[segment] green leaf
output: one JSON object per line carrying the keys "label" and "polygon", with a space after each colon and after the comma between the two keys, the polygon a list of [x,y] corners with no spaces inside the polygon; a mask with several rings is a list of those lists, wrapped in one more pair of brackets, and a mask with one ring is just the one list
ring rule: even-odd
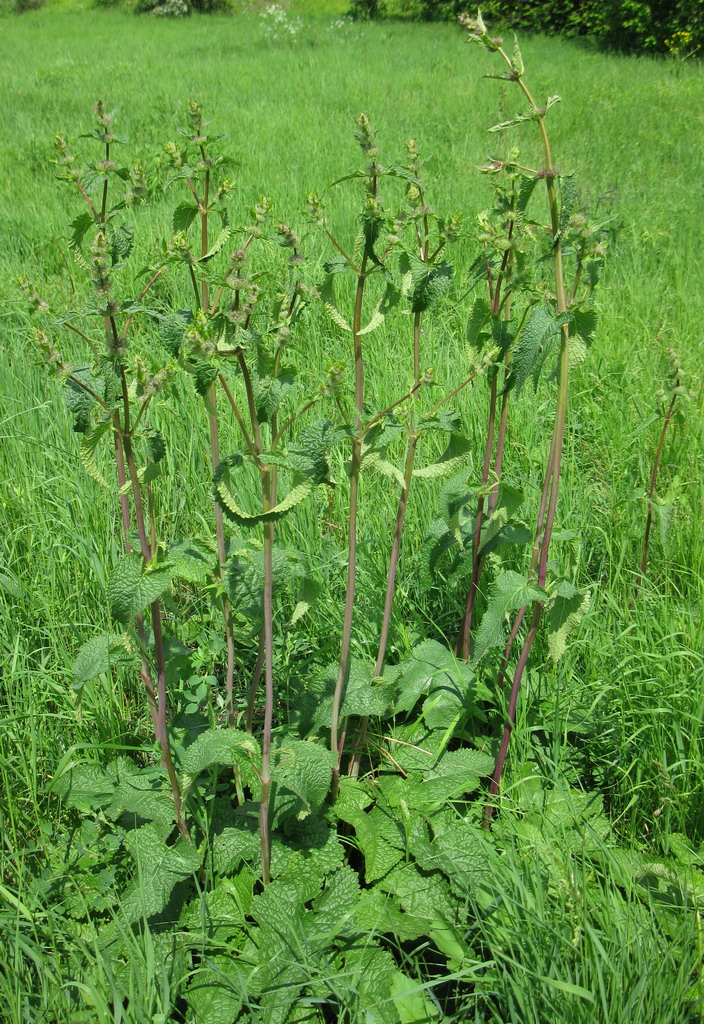
{"label": "green leaf", "polygon": [[399,265],[403,275],[410,275],[411,286],[410,303],[412,312],[424,312],[438,302],[448,290],[452,282],[452,265],[446,261],[435,263],[427,263],[412,253],[405,252],[400,255]]}
{"label": "green leaf", "polygon": [[232,470],[242,463],[242,456],[230,456],[217,467],[213,479],[213,488],[218,501],[227,517],[242,526],[252,527],[264,522],[276,521],[299,504],[312,493],[316,485],[315,481],[307,477],[295,484],[283,500],[267,512],[250,514],[239,506],[232,491]]}
{"label": "green leaf", "polygon": [[215,241],[206,254],[199,258],[197,262],[200,263],[204,263],[210,261],[223,247],[232,233],[231,227],[225,226],[221,228],[221,229]]}
{"label": "green leaf", "polygon": [[247,989],[247,973],[244,969],[245,965],[240,963],[230,954],[207,955],[204,963],[193,974],[187,990],[187,1000],[189,1011],[188,1019],[195,1024],[232,1024],[242,1010]]}
{"label": "green leaf", "polygon": [[544,591],[528,581],[528,578],[513,571],[506,571],[501,573],[491,585],[487,607],[477,632],[472,660],[475,664],[492,648],[503,644],[505,639],[504,620],[508,614],[530,604],[534,601],[545,600],[546,596]]}
{"label": "green leaf", "polygon": [[492,314],[491,307],[488,301],[482,297],[477,297],[474,301],[468,320],[466,330],[466,339],[468,344],[478,352],[482,350],[483,344],[486,339],[487,335],[483,333],[486,326],[491,320]]}
{"label": "green leaf", "polygon": [[166,844],[163,829],[150,823],[128,833],[124,841],[124,846],[135,860],[136,868],[133,879],[122,896],[119,918],[126,925],[161,912],[166,906],[177,882],[190,878],[200,866],[203,853],[181,836],[172,846]]}
{"label": "green leaf", "polygon": [[145,567],[142,557],[134,552],[123,557],[115,568],[108,581],[107,590],[108,601],[112,617],[125,625],[129,624],[138,614],[160,597],[171,581],[172,573],[168,566]]}
{"label": "green leaf", "polygon": [[70,224],[71,232],[68,243],[71,248],[75,250],[81,250],[86,233],[95,225],[95,220],[91,213],[87,212],[80,215]]}
{"label": "green leaf", "polygon": [[398,819],[377,805],[369,813],[348,805],[340,810],[340,817],[354,828],[360,850],[364,857],[364,867],[366,883],[370,884],[383,877],[404,858],[406,841],[404,830]]}
{"label": "green leaf", "polygon": [[547,609],[548,637],[549,656],[556,661],[560,659],[565,652],[569,636],[580,624],[582,620],[589,610],[591,602],[591,592],[585,589],[581,590],[576,589],[568,580],[562,579],[557,582],[553,591],[554,595]]}
{"label": "green leaf", "polygon": [[109,672],[111,668],[135,663],[136,655],[128,636],[122,634],[104,633],[93,637],[83,644],[74,660],[73,669],[73,685],[75,689],[80,689],[86,682],[100,674]]}
{"label": "green leaf", "polygon": [[204,584],[217,563],[217,555],[205,542],[194,539],[183,539],[170,546],[164,557],[163,564],[168,567],[172,577],[196,584]]}
{"label": "green leaf", "polygon": [[178,205],[174,211],[172,225],[174,233],[187,231],[199,212],[197,204],[185,202]]}
{"label": "green leaf", "polygon": [[189,745],[181,759],[181,768],[185,775],[189,777],[188,785],[198,774],[215,765],[219,766],[238,767],[242,772],[245,782],[254,782],[256,777],[254,768],[260,768],[261,758],[259,745],[253,736],[235,729],[225,728],[221,729],[209,729],[198,736],[194,742]]}
{"label": "green leaf", "polygon": [[[506,484],[501,483],[499,487],[496,503],[492,514],[485,522],[481,534],[479,554],[481,559],[505,539],[502,532],[524,502],[523,492]],[[528,531],[526,539],[531,540],[532,535]]]}
{"label": "green leaf", "polygon": [[162,435],[159,431],[151,429],[147,436],[147,447],[149,460],[156,464],[162,461],[166,454],[166,446]]}
{"label": "green leaf", "polygon": [[555,347],[559,338],[562,325],[572,320],[572,313],[568,312],[555,317],[545,305],[538,305],[532,308],[512,350],[511,369],[505,390],[515,389],[518,396],[531,374],[536,381],[546,360]]}
{"label": "green leaf", "polygon": [[108,484],[98,466],[96,458],[96,452],[101,439],[111,430],[112,424],[108,419],[91,430],[84,433],[79,446],[79,452],[81,460],[86,470],[93,479],[106,488]]}
{"label": "green leaf", "polygon": [[298,800],[289,812],[299,819],[303,819],[321,806],[330,789],[333,768],[337,762],[337,757],[326,747],[312,741],[298,740],[287,740],[276,748],[272,779],[278,790],[283,790],[295,796]]}
{"label": "green leaf", "polygon": [[460,433],[453,433],[450,437],[447,448],[438,461],[430,465],[413,470],[413,476],[424,479],[435,478],[451,475],[467,464],[467,456],[472,449],[472,443]]}
{"label": "green leaf", "polygon": [[329,273],[326,277],[320,290],[321,298],[324,304],[326,310],[335,324],[343,330],[350,332],[353,331],[351,327],[340,313],[337,307],[334,289],[334,277],[333,273]]}
{"label": "green leaf", "polygon": [[440,1010],[430,999],[425,988],[417,981],[398,969],[393,976],[390,989],[390,997],[401,1024],[429,1024],[433,1021],[440,1019]]}

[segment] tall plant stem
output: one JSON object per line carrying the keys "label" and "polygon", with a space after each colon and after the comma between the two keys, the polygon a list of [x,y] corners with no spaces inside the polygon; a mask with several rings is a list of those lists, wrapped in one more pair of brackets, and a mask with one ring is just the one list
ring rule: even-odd
{"label": "tall plant stem", "polygon": [[633,602],[637,598],[646,568],[648,555],[649,541],[652,526],[654,506],[653,502],[662,454],[667,432],[677,404],[677,394],[673,394],[662,425],[651,473],[648,500],[648,507],[639,572],[634,585]]}
{"label": "tall plant stem", "polygon": [[[274,524],[267,521],[264,525],[264,575],[263,598],[264,633],[265,691],[265,713],[262,743],[261,797],[260,808],[260,825],[262,876],[264,884],[268,884],[270,880],[270,866],[271,854],[269,820],[269,797],[271,782],[271,770],[270,755],[273,718],[274,689],[273,672],[273,552]],[[266,513],[272,506],[271,481],[270,470],[266,470],[263,475],[263,508]]]}
{"label": "tall plant stem", "polygon": [[[225,628],[227,655],[225,686],[226,708],[228,726],[233,727],[235,723],[233,692],[235,652],[234,629],[232,609],[228,596],[223,594],[223,608]],[[217,415],[217,394],[214,382],[210,388],[207,396],[211,452],[211,470],[215,472],[220,462],[219,443],[219,431]],[[221,582],[223,581],[226,552],[223,510],[217,500],[214,505],[218,559],[218,571]]]}
{"label": "tall plant stem", "polygon": [[[541,499],[541,508],[535,542],[540,536],[538,558],[538,586],[543,588],[545,584],[550,543],[553,529],[559,488],[568,396],[569,374],[569,329],[566,322],[561,328],[560,353],[558,375],[558,389],[550,452]],[[543,118],[541,114],[538,119],[545,158],[545,177],[553,240],[553,265],[557,314],[563,314],[567,308],[567,298],[565,290],[562,249],[559,233],[559,206],[555,183],[556,173],[553,168],[550,146]],[[532,620],[515,669],[504,731],[490,786],[490,797],[494,797],[499,789],[516,714],[516,708],[523,675],[542,616],[543,602],[539,600],[535,607]],[[519,78],[518,84],[534,111],[538,110],[532,95]],[[489,802],[485,808],[485,822],[489,824],[495,807]],[[506,53],[500,48],[500,53],[510,69],[512,63]],[[526,609],[521,609],[518,614],[522,619]],[[544,528],[539,521],[544,513]],[[513,635],[518,632],[514,624]]]}
{"label": "tall plant stem", "polygon": [[[125,490],[127,482],[123,445],[120,433],[115,429],[114,437],[118,484],[124,548],[127,554],[132,553],[132,547],[129,537],[129,533],[131,521],[128,495]],[[145,634],[143,617],[141,613],[136,616],[135,624],[140,648],[140,673],[145,689],[150,716],[156,737],[158,731],[157,701],[150,666],[145,652],[146,648]]]}
{"label": "tall plant stem", "polygon": [[338,737],[340,710],[348,675],[356,580],[357,528],[357,513],[361,460],[364,387],[364,373],[362,343],[360,334],[362,312],[368,256],[364,253],[357,282],[353,322],[353,344],[354,348],[356,424],[358,435],[354,442],[350,473],[350,499],[348,534],[348,566],[340,659],[333,700],[331,720],[331,750],[338,755],[338,762],[333,772],[333,796],[336,795],[339,784],[339,760],[342,752],[338,749]]}
{"label": "tall plant stem", "polygon": [[470,654],[470,639],[473,611],[481,570],[481,562],[479,557],[485,498],[485,489],[487,485],[490,471],[494,437],[497,396],[497,375],[495,371],[490,388],[490,407],[481,483],[481,490],[478,498],[473,540],[472,557],[472,573],[461,631],[456,650],[457,655],[468,661]]}
{"label": "tall plant stem", "polygon": [[[391,552],[388,565],[385,598],[379,644],[374,673],[375,677],[381,676],[384,667],[394,600],[397,573],[405,515],[413,477],[412,476],[418,440],[418,436],[415,431],[415,417],[412,415],[404,472],[404,483],[398,506]],[[366,742],[369,719],[366,715],[360,723],[348,769],[348,775],[356,779],[359,774],[362,751]],[[421,314],[417,311],[414,315],[413,345],[414,391],[420,388],[420,340]],[[426,254],[421,244],[421,255]]]}
{"label": "tall plant stem", "polygon": [[[155,731],[162,754],[162,761],[169,778],[176,812],[178,827],[183,836],[190,839],[189,832],[182,812],[180,788],[171,753],[167,727],[167,710],[166,677],[164,642],[161,621],[161,603],[158,598],[150,606],[157,673],[157,701]],[[138,474],[132,448],[132,440],[129,431],[129,410],[126,375],[122,369],[123,402],[125,409],[125,429],[122,435],[122,442],[127,471],[131,485],[135,515],[141,551],[146,562],[150,560],[151,552],[146,530],[145,519]]]}

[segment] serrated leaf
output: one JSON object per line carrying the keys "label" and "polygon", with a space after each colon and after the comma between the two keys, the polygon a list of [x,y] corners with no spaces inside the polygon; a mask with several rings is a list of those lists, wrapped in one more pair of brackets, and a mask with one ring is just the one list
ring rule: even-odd
{"label": "serrated leaf", "polygon": [[147,447],[149,460],[157,465],[166,455],[166,446],[162,435],[159,431],[151,429],[147,436]]}
{"label": "serrated leaf", "polygon": [[224,226],[221,229],[215,241],[206,254],[200,257],[197,261],[199,263],[204,263],[210,261],[223,247],[229,238],[232,232],[229,226]]}
{"label": "serrated leaf", "polygon": [[492,648],[503,644],[505,639],[504,620],[508,614],[530,604],[534,601],[545,600],[545,592],[534,584],[530,583],[528,578],[513,571],[505,571],[500,574],[490,587],[488,603],[477,632],[472,660],[475,664]]}
{"label": "serrated leaf", "polygon": [[251,514],[242,509],[237,502],[231,489],[232,471],[236,466],[231,460],[231,456],[229,460],[224,460],[216,469],[213,480],[213,488],[218,501],[227,517],[242,526],[252,527],[264,522],[273,521],[280,518],[306,498],[314,489],[316,485],[312,479],[306,478],[295,484],[283,500],[267,512]]}
{"label": "serrated leaf", "polygon": [[488,129],[488,132],[493,133],[500,132],[527,122],[535,120],[535,115],[533,109],[525,113],[518,114],[512,119],[496,124]]}
{"label": "serrated leaf", "polygon": [[570,219],[575,210],[577,199],[577,192],[576,179],[573,173],[568,175],[560,175],[560,198],[561,202],[560,209],[560,235],[564,234],[567,229]]}
{"label": "serrated leaf", "polygon": [[128,833],[123,844],[136,862],[135,876],[122,896],[119,916],[124,925],[130,924],[142,918],[147,918],[161,912],[166,906],[174,887],[178,882],[191,877],[200,867],[202,852],[184,838],[179,838],[173,846],[167,846],[162,829],[151,823]]}
{"label": "serrated leaf", "polygon": [[169,547],[164,558],[164,564],[169,566],[173,578],[180,579],[193,583],[205,583],[217,559],[216,554],[204,542],[194,539],[183,539]]}
{"label": "serrated leaf", "polygon": [[573,310],[573,317],[571,327],[572,333],[581,337],[586,344],[590,344],[596,332],[598,324],[598,315],[595,309],[580,309],[578,308]]}
{"label": "serrated leaf", "polygon": [[84,433],[79,446],[80,459],[86,470],[93,479],[102,486],[109,487],[99,467],[96,459],[96,451],[102,439],[111,429],[113,423],[109,420]]}
{"label": "serrated leaf", "polygon": [[501,539],[501,532],[515,515],[523,503],[524,497],[523,492],[506,484],[502,483],[499,488],[496,502],[491,516],[486,520],[482,530],[480,542],[479,557],[483,557],[492,550]]}
{"label": "serrated leaf", "polygon": [[278,790],[284,790],[298,798],[296,805],[292,810],[299,820],[320,808],[330,789],[333,768],[337,762],[336,756],[327,748],[317,743],[303,740],[288,740],[276,749],[272,779]]}
{"label": "serrated leaf", "polygon": [[346,331],[351,332],[352,328],[340,313],[337,307],[334,290],[334,275],[330,272],[326,277],[320,290],[321,298],[328,314],[337,326]]}
{"label": "serrated leaf", "polygon": [[119,634],[103,633],[91,638],[80,648],[73,665],[73,682],[74,688],[79,689],[88,681],[98,675],[107,672],[113,667],[129,664],[135,662],[135,653],[127,636]]}
{"label": "serrated leaf", "polygon": [[86,212],[80,215],[70,224],[71,232],[69,239],[69,245],[72,249],[79,250],[82,248],[84,238],[89,229],[95,225],[95,220],[91,213]]}
{"label": "serrated leaf", "polygon": [[197,204],[185,202],[178,205],[174,211],[172,221],[172,225],[174,233],[187,231],[199,212]]}
{"label": "serrated leaf", "polygon": [[192,976],[186,995],[189,1012],[188,1020],[195,1024],[231,1024],[238,1016],[243,1006],[247,990],[247,973],[244,966],[229,954],[212,954],[207,956]]}
{"label": "serrated leaf", "polygon": [[183,772],[192,779],[208,768],[215,765],[220,766],[239,767],[247,779],[255,779],[253,766],[258,767],[261,759],[259,744],[253,736],[235,729],[209,729],[198,736],[195,741],[188,746],[181,759],[181,767]]}
{"label": "serrated leaf", "polygon": [[171,570],[166,566],[146,567],[141,556],[134,553],[123,556],[108,580],[107,595],[111,614],[114,619],[127,625],[142,611],[160,597],[171,581],[172,575]]}
{"label": "serrated leaf", "polygon": [[447,476],[459,471],[467,462],[467,457],[472,448],[471,442],[460,433],[452,433],[447,448],[438,461],[428,466],[418,468],[413,470],[413,476],[426,479]]}
{"label": "serrated leaf", "polygon": [[547,609],[548,637],[549,656],[556,661],[565,653],[568,637],[579,625],[589,610],[591,602],[591,592],[587,590],[579,590],[566,580],[560,580],[555,588],[554,595]]}
{"label": "serrated leaf", "polygon": [[563,324],[570,322],[572,315],[571,311],[555,317],[545,305],[537,305],[531,310],[512,350],[511,369],[506,385],[506,390],[515,389],[518,396],[531,374],[536,381],[546,360],[557,344]]}

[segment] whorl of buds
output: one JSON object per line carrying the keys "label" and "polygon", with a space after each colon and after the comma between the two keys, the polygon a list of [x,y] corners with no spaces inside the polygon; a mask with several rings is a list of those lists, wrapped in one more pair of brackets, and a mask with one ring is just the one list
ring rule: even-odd
{"label": "whorl of buds", "polygon": [[98,125],[107,130],[111,126],[114,116],[114,112],[106,113],[102,101],[98,100],[94,108],[94,112],[96,119]]}
{"label": "whorl of buds", "polygon": [[36,329],[33,331],[33,340],[40,352],[43,360],[47,365],[59,375],[64,376],[70,374],[70,366],[65,361],[50,339],[46,332]]}
{"label": "whorl of buds", "polygon": [[202,310],[198,310],[195,314],[191,323],[185,333],[185,341],[191,356],[196,358],[208,360],[215,354],[216,345],[210,336],[210,327],[207,316]]}
{"label": "whorl of buds", "polygon": [[279,223],[276,227],[276,231],[279,237],[279,241],[282,247],[293,250],[289,258],[289,265],[300,265],[305,261],[303,255],[298,251],[301,244],[301,237],[291,228],[287,224]]}
{"label": "whorl of buds", "polygon": [[406,149],[408,157],[408,168],[417,176],[420,169],[420,161],[416,139],[409,139],[406,144]]}
{"label": "whorl of buds", "polygon": [[456,241],[459,236],[461,227],[461,217],[459,213],[454,213],[445,219],[439,221],[439,232],[441,241],[446,244],[451,244]]}
{"label": "whorl of buds", "polygon": [[144,390],[145,396],[155,395],[171,383],[175,378],[177,374],[177,368],[172,362],[161,369],[147,381]]}
{"label": "whorl of buds", "polygon": [[478,43],[490,51],[495,52],[502,46],[503,40],[501,37],[490,37],[486,26],[483,20],[480,9],[478,9],[476,17],[472,17],[466,13],[460,14],[458,20],[460,25],[467,30],[469,40]]}
{"label": "whorl of buds", "polygon": [[110,271],[107,252],[107,240],[104,231],[98,232],[90,249],[90,267],[91,277],[95,291],[99,295],[104,296],[108,295],[112,288],[112,282],[110,278]]}
{"label": "whorl of buds", "polygon": [[28,301],[32,313],[41,313],[48,312],[50,308],[49,304],[38,294],[28,279],[24,277],[19,277],[18,282]]}
{"label": "whorl of buds", "polygon": [[361,113],[356,120],[355,137],[359,144],[364,155],[372,159],[377,156],[378,150],[375,144],[376,133],[370,123],[366,114]]}
{"label": "whorl of buds", "polygon": [[226,201],[235,188],[234,182],[228,178],[223,178],[216,191],[214,198],[214,202],[217,204]]}
{"label": "whorl of buds", "polygon": [[164,146],[164,152],[171,166],[175,169],[177,169],[181,167],[183,163],[183,153],[174,141],[169,141]]}
{"label": "whorl of buds", "polygon": [[670,366],[670,375],[672,382],[672,393],[681,399],[687,401],[689,396],[684,385],[684,374],[680,357],[674,349],[668,349],[667,356]]}
{"label": "whorl of buds", "polygon": [[130,186],[124,194],[124,201],[127,207],[132,207],[145,202],[148,195],[148,189],[143,167],[141,164],[133,164],[130,169]]}
{"label": "whorl of buds", "polygon": [[[196,136],[202,136],[204,125],[202,113],[202,105],[195,100],[192,99],[188,101],[186,110],[188,123],[190,127]],[[199,138],[192,141],[202,141]]]}
{"label": "whorl of buds", "polygon": [[324,227],[327,223],[327,218],[325,214],[323,203],[321,197],[315,192],[310,192],[306,195],[305,202],[305,211],[307,216],[312,220],[316,227]]}
{"label": "whorl of buds", "polygon": [[321,396],[327,396],[336,392],[341,385],[344,379],[344,365],[340,363],[333,363],[327,369],[323,379],[317,390]]}
{"label": "whorl of buds", "polygon": [[170,240],[167,247],[167,254],[185,264],[193,266],[198,261],[195,255],[190,249],[187,237],[185,232],[177,232]]}

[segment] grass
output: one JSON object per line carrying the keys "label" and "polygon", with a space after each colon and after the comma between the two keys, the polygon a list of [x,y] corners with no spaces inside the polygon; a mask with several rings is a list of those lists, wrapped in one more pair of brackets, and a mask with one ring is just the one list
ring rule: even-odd
{"label": "grass", "polygon": [[[51,176],[52,140],[56,131],[75,141],[96,98],[119,110],[118,129],[129,134],[139,157],[172,138],[187,98],[202,99],[208,118],[228,131],[238,159],[236,207],[243,210],[266,191],[279,217],[300,224],[305,191],[321,189],[356,162],[351,119],[364,109],[378,128],[382,160],[394,161],[410,135],[432,159],[436,208],[472,212],[490,200],[475,166],[491,154],[495,139],[484,131],[515,103],[480,78],[490,65],[451,25],[337,25],[301,1],[304,25],[294,42],[268,39],[256,12],[171,23],[114,10],[61,12],[52,6],[1,23],[0,92],[13,99],[0,109],[0,177],[10,198],[0,210],[0,505],[1,823],[0,880],[1,1020],[108,1020],[110,991],[130,991],[124,1020],[146,1020],[170,1014],[177,998],[159,972],[158,936],[135,934],[132,967],[103,962],[92,936],[83,934],[69,911],[91,844],[76,833],[65,856],[66,901],[47,906],[41,864],[69,833],[49,784],[59,770],[86,750],[115,751],[143,746],[144,707],[132,683],[89,685],[78,704],[69,685],[71,658],[93,627],[107,621],[103,584],[120,547],[107,495],[85,476],[72,443],[66,415],[31,353],[16,277],[25,275],[70,304],[72,267],[66,260],[67,193]],[[597,788],[623,845],[659,856],[680,842],[701,855],[704,831],[704,529],[702,342],[702,266],[704,81],[700,67],[604,55],[571,43],[535,38],[522,45],[537,92],[563,96],[551,126],[559,166],[577,171],[582,188],[613,222],[617,238],[601,292],[599,334],[585,362],[575,370],[567,465],[558,512],[560,528],[579,534],[578,577],[596,584],[591,612],[559,667],[545,665],[538,649],[523,700],[507,784],[519,794],[522,771]],[[607,857],[600,878],[558,832],[549,851],[509,836],[503,877],[495,883],[507,903],[500,929],[479,935],[488,962],[479,981],[458,984],[456,1020],[679,1022],[701,1020],[690,984],[701,950],[701,904],[646,910],[632,898]],[[665,547],[656,537],[638,604],[628,611],[645,521],[644,493],[658,427],[652,416],[669,346],[681,354],[692,394],[684,422],[667,436],[659,493],[681,481]],[[404,577],[391,648],[404,653],[416,637],[455,629],[461,595],[426,593],[413,570],[435,499],[430,489],[409,511]],[[284,633],[281,661],[299,665],[339,636],[344,567],[335,539],[318,540],[318,509],[311,503],[286,531],[321,567],[328,590],[307,635]],[[158,512],[176,536],[210,522],[210,496],[202,486],[208,439],[192,404],[192,417],[161,423],[183,481]],[[392,505],[380,485],[362,520],[358,623],[378,619]],[[516,407],[507,457],[510,478],[538,491],[543,429],[552,396],[546,384],[534,404]],[[450,387],[462,380],[463,307],[451,305],[433,329],[431,362]],[[300,365],[336,355],[337,341],[322,318],[313,320]],[[384,333],[370,357],[379,378],[395,384],[398,340]],[[481,438],[485,392],[480,387],[461,399],[467,432]],[[352,201],[340,191],[334,227],[342,237],[352,221]],[[145,213],[155,234],[167,233],[170,199]],[[455,255],[460,276],[475,256],[468,240]],[[94,1017],[77,1015],[78,989],[61,987],[90,978],[80,996]],[[369,654],[367,636],[358,628],[352,646]],[[281,681],[295,700],[295,674]],[[343,523],[342,505],[333,508],[333,523]]]}

